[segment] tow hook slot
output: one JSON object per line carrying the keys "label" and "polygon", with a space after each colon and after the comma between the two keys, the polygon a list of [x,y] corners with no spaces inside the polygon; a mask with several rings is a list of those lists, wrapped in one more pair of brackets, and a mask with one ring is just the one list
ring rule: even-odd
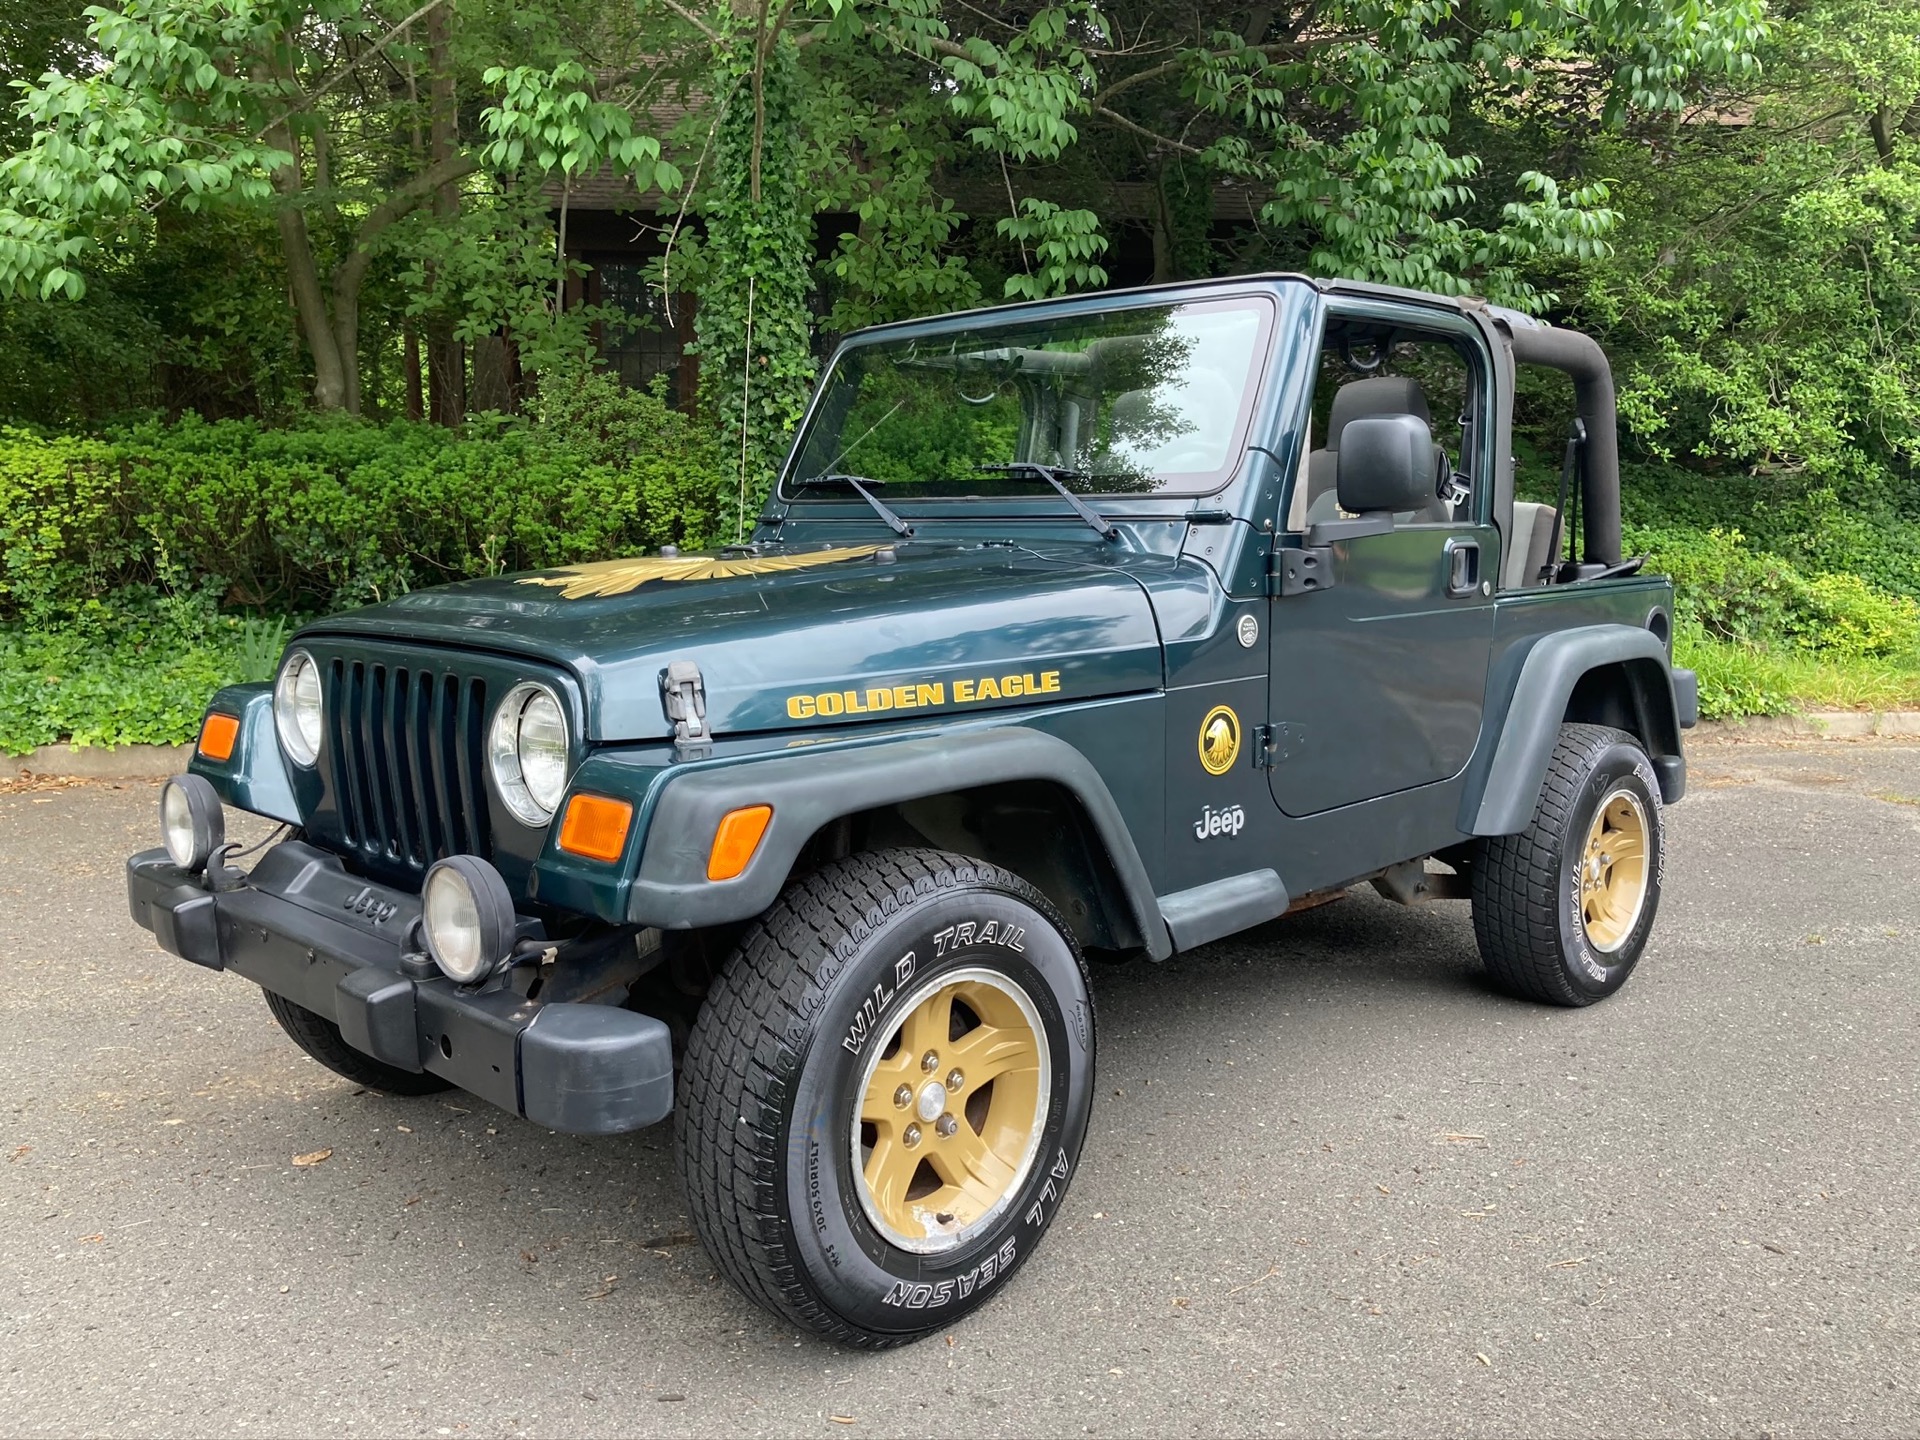
{"label": "tow hook slot", "polygon": [[706,755],[711,752],[711,735],[706,722],[707,707],[703,676],[697,664],[689,660],[671,661],[661,678],[662,697],[667,716],[674,725],[676,758],[683,760]]}

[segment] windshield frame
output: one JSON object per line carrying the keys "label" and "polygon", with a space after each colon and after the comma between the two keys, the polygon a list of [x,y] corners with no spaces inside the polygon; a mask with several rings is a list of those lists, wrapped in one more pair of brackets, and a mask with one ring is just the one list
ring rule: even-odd
{"label": "windshield frame", "polygon": [[[986,346],[995,330],[1139,311],[1254,309],[1259,320],[1251,360],[1222,463],[1198,485],[1174,483],[1148,490],[1075,490],[1083,499],[1127,505],[1215,496],[1233,484],[1243,468],[1273,369],[1285,306],[1272,286],[1257,282],[1228,286],[1217,282],[1145,289],[1120,297],[1096,294],[981,309],[875,327],[848,336],[832,353],[792,443],[770,501],[803,510],[835,504],[840,498],[798,485],[800,461],[825,411],[827,397],[848,359],[863,349],[936,340],[948,335],[969,334]],[[1039,503],[1049,511],[1060,503],[1041,486],[1029,494],[1002,488],[986,475],[978,478],[994,489],[971,492],[958,483],[961,477],[939,477],[955,482],[953,489],[900,497],[896,505],[972,510],[1011,503],[1025,512]],[[981,464],[1004,462],[1009,456],[981,456]]]}

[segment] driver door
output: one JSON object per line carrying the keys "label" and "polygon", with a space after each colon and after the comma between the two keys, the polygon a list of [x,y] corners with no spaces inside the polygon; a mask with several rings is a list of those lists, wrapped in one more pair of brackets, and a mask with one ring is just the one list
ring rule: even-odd
{"label": "driver door", "polygon": [[1448,779],[1463,770],[1479,739],[1494,621],[1492,586],[1499,541],[1490,520],[1491,483],[1481,483],[1482,457],[1491,453],[1492,365],[1471,322],[1411,307],[1356,302],[1329,313],[1316,376],[1311,433],[1320,444],[1296,480],[1283,527],[1302,538],[1314,520],[1337,518],[1338,444],[1343,424],[1364,414],[1421,412],[1452,463],[1465,497],[1451,503],[1437,492],[1429,509],[1398,516],[1391,532],[1336,542],[1330,548],[1331,587],[1272,600],[1270,611],[1270,706],[1275,762],[1269,773],[1273,799],[1288,816],[1307,816]]}

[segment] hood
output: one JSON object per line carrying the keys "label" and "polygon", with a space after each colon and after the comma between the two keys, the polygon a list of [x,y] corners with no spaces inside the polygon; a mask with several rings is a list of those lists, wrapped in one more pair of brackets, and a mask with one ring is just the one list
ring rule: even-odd
{"label": "hood", "polygon": [[617,560],[464,582],[422,591],[326,620],[307,633],[372,640],[423,642],[527,657],[565,667],[582,685],[590,741],[609,742],[663,738],[673,733],[662,702],[660,679],[670,661],[693,661],[703,673],[710,729],[720,735],[866,721],[893,714],[958,713],[1148,690],[1162,683],[1162,656],[1152,610],[1142,589],[1119,568],[1002,544],[915,544],[828,549],[764,546],[754,553]]}

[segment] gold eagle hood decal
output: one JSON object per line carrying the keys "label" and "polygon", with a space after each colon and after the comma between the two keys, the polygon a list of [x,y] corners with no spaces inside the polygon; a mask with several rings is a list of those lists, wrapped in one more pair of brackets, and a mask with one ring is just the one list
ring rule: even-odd
{"label": "gold eagle hood decal", "polygon": [[559,589],[561,597],[569,600],[623,595],[653,581],[678,582],[755,576],[803,569],[869,557],[885,547],[878,544],[777,555],[740,554],[634,557],[560,567],[548,573],[520,578],[518,583]]}

